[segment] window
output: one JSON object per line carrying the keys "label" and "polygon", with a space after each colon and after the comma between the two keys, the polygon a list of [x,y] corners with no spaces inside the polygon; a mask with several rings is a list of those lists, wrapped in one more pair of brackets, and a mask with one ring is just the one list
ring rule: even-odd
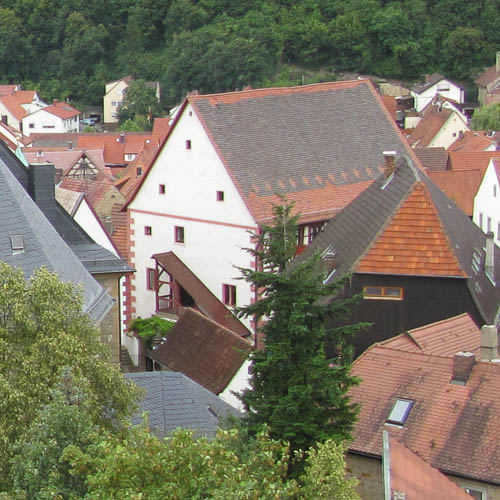
{"label": "window", "polygon": [[134,154],[125,154],[124,157],[125,161],[133,161],[135,159],[136,155]]}
{"label": "window", "polygon": [[398,398],[395,402],[387,419],[386,423],[403,426],[406,421],[412,408],[414,401],[402,398]]}
{"label": "window", "polygon": [[216,193],[216,197],[217,201],[224,201],[224,191],[217,191]]}
{"label": "window", "polygon": [[141,167],[137,167],[136,170],[136,175],[139,176],[142,174],[142,169]]}
{"label": "window", "polygon": [[166,188],[165,184],[159,184],[159,194],[165,194],[166,192]]}
{"label": "window", "polygon": [[153,268],[147,268],[146,271],[146,285],[148,290],[155,290],[156,288],[156,270]]}
{"label": "window", "polygon": [[323,228],[326,222],[316,222],[318,223],[307,224],[299,227],[298,245],[302,245],[306,246],[310,244]]}
{"label": "window", "polygon": [[117,106],[117,102],[116,101],[112,101],[114,102],[111,102],[111,106],[116,107]]}
{"label": "window", "polygon": [[184,227],[180,226],[175,226],[174,230],[174,234],[175,242],[178,243],[184,243],[185,241]]}
{"label": "window", "polygon": [[191,145],[191,140],[186,140],[186,148],[187,150],[191,150],[192,144]]}
{"label": "window", "polygon": [[491,230],[491,217],[487,217],[487,231],[485,232],[490,232]]}
{"label": "window", "polygon": [[403,300],[403,287],[395,287],[373,286],[364,286],[363,289],[363,299],[371,299],[394,300]]}
{"label": "window", "polygon": [[481,212],[479,215],[479,226],[482,230],[483,228],[483,215]]}
{"label": "window", "polygon": [[440,91],[448,91],[450,90],[450,86],[449,83],[440,83],[442,84],[438,84],[437,90]]}
{"label": "window", "polygon": [[152,235],[152,227],[150,226],[144,226],[144,234],[147,235]]}
{"label": "window", "polygon": [[236,286],[233,285],[223,284],[223,300],[224,304],[231,306],[236,306]]}
{"label": "window", "polygon": [[467,494],[468,493],[473,499],[480,500],[486,500],[486,492],[480,490],[475,487],[474,488],[468,487],[463,487],[463,488]]}
{"label": "window", "polygon": [[24,240],[22,235],[12,235],[10,237],[12,253],[13,255],[24,252]]}
{"label": "window", "polygon": [[495,183],[493,186],[493,196],[496,197],[497,195],[497,187]]}
{"label": "window", "polygon": [[34,123],[29,123],[29,128],[32,129],[36,126],[35,125]]}

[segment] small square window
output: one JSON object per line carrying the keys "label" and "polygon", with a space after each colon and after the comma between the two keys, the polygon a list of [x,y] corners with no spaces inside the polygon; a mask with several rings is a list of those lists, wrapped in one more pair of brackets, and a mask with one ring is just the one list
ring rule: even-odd
{"label": "small square window", "polygon": [[223,284],[223,300],[224,304],[231,306],[236,306],[236,286],[227,284]]}
{"label": "small square window", "polygon": [[178,243],[184,243],[185,241],[184,227],[180,226],[175,226],[174,230],[174,234],[175,242]]}
{"label": "small square window", "polygon": [[142,169],[141,167],[137,167],[136,170],[136,175],[139,176],[142,174]]}
{"label": "small square window", "polygon": [[475,488],[468,487],[464,487],[465,492],[469,494],[473,499],[478,500],[486,500],[486,494],[485,492]]}
{"label": "small square window", "polygon": [[412,408],[414,401],[406,399],[397,398],[386,421],[388,423],[402,426],[406,421]]}
{"label": "small square window", "polygon": [[217,201],[224,201],[224,191],[217,191],[216,193],[216,197]]}
{"label": "small square window", "polygon": [[152,235],[152,227],[150,226],[144,226],[144,234],[147,235]]}
{"label": "small square window", "polygon": [[192,146],[191,140],[186,140],[186,148],[187,150],[191,150]]}
{"label": "small square window", "polygon": [[23,253],[24,251],[24,240],[22,235],[12,235],[10,237],[12,253],[14,254]]}
{"label": "small square window", "polygon": [[165,184],[159,184],[159,189],[158,187],[159,194],[165,194],[166,192],[166,188]]}
{"label": "small square window", "polygon": [[146,273],[146,279],[147,283],[146,283],[148,291],[149,290],[155,290],[156,288],[156,270],[152,268],[147,268]]}
{"label": "small square window", "polygon": [[29,123],[29,128],[32,129],[36,126],[35,125],[34,123]]}

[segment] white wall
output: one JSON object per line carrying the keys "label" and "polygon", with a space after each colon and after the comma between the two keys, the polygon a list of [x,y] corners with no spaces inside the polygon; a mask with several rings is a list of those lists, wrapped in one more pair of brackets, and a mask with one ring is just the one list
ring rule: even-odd
{"label": "white wall", "polygon": [[[24,135],[28,136],[33,133],[59,133],[78,132],[79,126],[79,116],[64,120],[57,116],[42,109],[34,113],[23,118],[23,131]],[[29,127],[31,123],[34,127]]]}
{"label": "white wall", "polygon": [[[413,91],[410,94],[414,97],[415,109],[419,113],[432,99],[438,93],[444,97],[454,100],[460,103],[464,103],[464,91],[449,80],[444,79],[427,89],[422,93],[418,94]],[[449,85],[449,90],[440,90],[440,86],[445,86]]]}
{"label": "white wall", "polygon": [[[131,238],[134,242],[132,264],[136,269],[135,280],[136,314],[145,317],[154,313],[154,291],[146,291],[146,268],[154,266],[153,253],[173,251],[218,298],[222,300],[222,284],[236,285],[237,291],[237,305],[249,304],[252,294],[246,282],[236,279],[239,273],[234,266],[250,267],[253,257],[242,249],[252,246],[249,230],[257,230],[256,225],[190,105],[184,111],[136,197],[129,207],[130,216],[133,220]],[[185,244],[174,242],[174,226],[183,226],[185,233]],[[217,201],[216,191],[224,191],[224,201]],[[145,235],[144,226],[152,226],[152,236]],[[166,194],[159,194],[159,184],[165,184]],[[191,149],[186,149],[186,140],[191,140]]]}
{"label": "white wall", "polygon": [[219,395],[220,398],[232,406],[240,411],[244,411],[244,407],[241,401],[234,393],[241,394],[245,389],[249,387],[250,377],[249,371],[251,363],[248,359],[242,365],[229,384]]}
{"label": "white wall", "polygon": [[[123,81],[119,81],[110,86],[106,86],[107,92],[103,99],[104,113],[104,123],[117,123],[119,119],[118,120],[117,114],[124,97],[123,92],[128,87],[127,83]],[[113,102],[118,105],[112,106]]]}
{"label": "white wall", "polygon": [[109,237],[96,217],[98,217],[90,208],[85,198],[81,202],[73,218],[95,242],[108,250],[118,257],[118,254]]}
{"label": "white wall", "polygon": [[473,222],[480,227],[480,214],[482,214],[483,222],[482,229],[486,234],[488,227],[488,218],[491,218],[491,230],[495,236],[495,242],[500,246],[500,236],[499,232],[500,216],[500,185],[494,168],[493,159],[490,162],[474,199],[473,218]]}
{"label": "white wall", "polygon": [[428,147],[443,147],[446,149],[458,139],[460,135],[460,132],[464,132],[469,130],[467,125],[456,112],[453,112],[449,118],[438,133],[434,138],[429,144]]}

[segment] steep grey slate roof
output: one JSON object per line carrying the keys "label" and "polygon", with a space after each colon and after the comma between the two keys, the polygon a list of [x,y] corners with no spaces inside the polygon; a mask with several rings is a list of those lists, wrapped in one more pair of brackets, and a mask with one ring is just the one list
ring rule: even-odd
{"label": "steep grey slate roof", "polygon": [[406,156],[397,160],[395,174],[382,190],[385,180],[383,174],[357,198],[347,206],[325,226],[324,230],[302,254],[300,260],[317,250],[324,251],[330,244],[337,251],[336,258],[337,270],[331,279],[336,279],[350,271],[357,272],[357,265],[384,231],[392,217],[414,188],[416,184],[422,182],[429,192],[451,250],[454,254],[465,277],[467,286],[473,299],[485,322],[493,325],[500,306],[500,249],[494,245],[495,277],[495,286],[484,271],[486,236],[455,203],[436,187],[426,174],[416,168]]}
{"label": "steep grey slate roof", "polygon": [[[322,187],[325,182],[331,182],[327,174],[333,174],[336,184],[350,184],[377,178],[382,150],[395,150],[400,153],[408,152],[409,148],[387,113],[368,79],[351,82],[338,82],[282,89],[269,89],[204,96],[200,95],[188,97],[232,172],[244,194],[248,196],[251,191],[288,193]],[[308,177],[308,183],[303,181],[303,177]],[[321,177],[322,183],[315,177]]]}
{"label": "steep grey slate roof", "polygon": [[140,411],[131,419],[134,425],[140,424],[142,412],[148,412],[150,426],[155,434],[162,437],[178,428],[193,429],[197,435],[213,436],[219,425],[219,418],[225,418],[229,416],[240,417],[242,414],[210,392],[180,373],[167,371],[158,371],[154,372],[128,373],[124,376],[146,390],[146,394],[140,403]]}
{"label": "steep grey slate roof", "polygon": [[[95,321],[99,321],[112,305],[112,299],[92,277],[34,202],[0,157],[0,258],[7,263],[22,268],[27,279],[38,267],[44,266],[51,271],[57,272],[63,281],[70,282],[83,288],[84,300],[84,309]],[[23,235],[25,252],[13,254],[10,241],[10,235]]]}

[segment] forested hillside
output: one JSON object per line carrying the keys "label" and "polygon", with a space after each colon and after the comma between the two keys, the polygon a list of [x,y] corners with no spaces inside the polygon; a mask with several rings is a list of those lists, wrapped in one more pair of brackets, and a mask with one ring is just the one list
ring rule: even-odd
{"label": "forested hillside", "polygon": [[349,70],[415,80],[424,72],[440,71],[450,77],[466,79],[486,65],[493,64],[495,51],[500,47],[500,0],[405,0],[388,2],[384,0],[66,0],[0,0],[0,80],[4,83],[21,82],[25,88],[38,88],[46,99],[70,97],[74,101],[87,104],[100,104],[105,82],[129,74],[148,80],[159,80],[163,87],[166,104],[174,104],[186,91],[197,89],[202,92],[225,91],[249,84],[253,86],[292,83],[288,64],[324,69],[333,78],[336,71]]}

